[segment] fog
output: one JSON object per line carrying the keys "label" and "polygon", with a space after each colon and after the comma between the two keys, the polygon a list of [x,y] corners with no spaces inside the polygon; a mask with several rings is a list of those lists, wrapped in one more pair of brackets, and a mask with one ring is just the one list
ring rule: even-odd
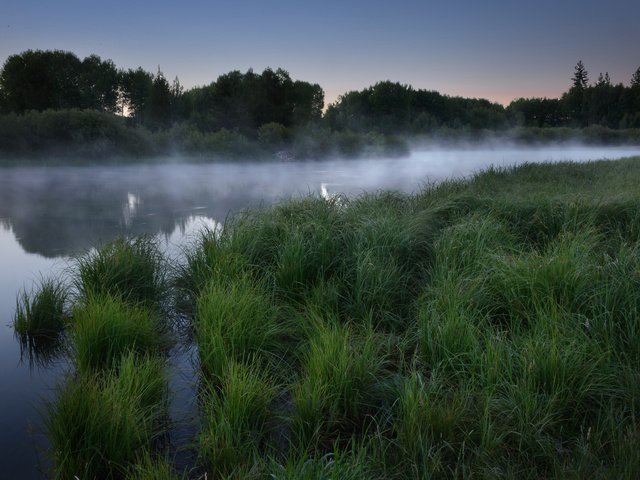
{"label": "fog", "polygon": [[100,242],[108,241],[119,235],[159,234],[170,244],[179,243],[204,224],[211,225],[222,222],[230,213],[296,196],[312,194],[328,197],[338,194],[352,195],[385,189],[413,192],[428,184],[451,178],[467,177],[490,166],[507,166],[529,162],[586,161],[640,155],[640,147],[607,148],[586,146],[531,148],[493,145],[450,148],[432,147],[415,150],[406,158],[306,161],[238,161],[195,164],[184,158],[174,157],[143,164],[63,167],[17,167],[0,169],[0,229],[3,235],[13,235],[25,251],[49,257],[67,256],[81,252]]}

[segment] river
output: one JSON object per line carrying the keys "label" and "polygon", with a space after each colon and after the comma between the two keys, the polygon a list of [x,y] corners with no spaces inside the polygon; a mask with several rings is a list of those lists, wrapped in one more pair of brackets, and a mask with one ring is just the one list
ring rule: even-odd
{"label": "river", "polygon": [[[41,276],[64,274],[72,258],[99,244],[123,235],[155,234],[170,258],[179,259],[181,250],[203,226],[213,227],[224,221],[227,215],[251,206],[268,204],[299,195],[313,194],[329,197],[337,194],[356,195],[365,191],[391,189],[410,192],[442,179],[464,177],[489,166],[515,165],[525,162],[584,161],[640,155],[640,147],[610,148],[599,147],[505,148],[474,147],[451,149],[426,149],[414,152],[407,158],[387,159],[332,160],[308,162],[260,161],[193,163],[177,158],[131,165],[23,167],[0,168],[0,349],[0,471],[3,478],[43,478],[47,469],[45,450],[47,445],[41,426],[43,400],[52,396],[54,387],[69,369],[63,357],[46,362],[31,361],[20,349],[11,325],[17,293],[23,288],[30,289]],[[173,374],[170,387],[173,393],[172,416],[179,416],[193,410],[192,373],[188,371],[189,351],[174,354]],[[174,433],[176,442],[188,442],[189,428]]]}

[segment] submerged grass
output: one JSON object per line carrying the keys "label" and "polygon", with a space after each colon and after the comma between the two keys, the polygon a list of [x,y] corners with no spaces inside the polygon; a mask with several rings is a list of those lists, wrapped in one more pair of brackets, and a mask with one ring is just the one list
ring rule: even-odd
{"label": "submerged grass", "polygon": [[[447,181],[412,195],[385,192],[329,201],[311,197],[247,212],[227,220],[222,230],[204,232],[175,277],[175,303],[192,322],[202,377],[200,402],[202,417],[197,443],[201,466],[210,478],[633,478],[640,476],[640,367],[640,158],[620,161],[583,164],[524,165],[506,169],[490,169],[469,180]],[[157,424],[156,402],[123,400],[141,397],[135,385],[119,386],[136,361],[162,349],[157,306],[166,304],[165,278],[156,249],[144,239],[117,242],[81,259],[71,333],[79,379],[67,385],[49,411],[48,425],[60,478],[79,474],[90,478],[158,471],[159,478],[171,478],[171,469],[150,447],[154,427],[140,433],[135,426]]]}
{"label": "submerged grass", "polygon": [[47,366],[59,356],[63,349],[63,333],[68,317],[68,288],[60,279],[50,278],[41,280],[34,291],[28,292],[24,289],[18,296],[16,303],[16,309],[13,320],[13,326],[15,334],[20,343],[21,361],[27,361],[30,367],[37,366]]}

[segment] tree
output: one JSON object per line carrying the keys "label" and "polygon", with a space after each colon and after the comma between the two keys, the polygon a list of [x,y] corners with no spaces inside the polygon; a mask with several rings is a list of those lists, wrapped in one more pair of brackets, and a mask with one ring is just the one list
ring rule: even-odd
{"label": "tree", "polygon": [[632,76],[631,81],[631,87],[633,87],[640,88],[640,68],[639,66]]}
{"label": "tree", "polygon": [[57,50],[53,51],[29,50],[17,55],[10,55],[4,64],[0,76],[0,88],[3,100],[3,110],[12,112],[21,113],[30,110],[38,110],[66,108],[84,108],[81,87],[81,62],[73,53]]}
{"label": "tree", "polygon": [[122,74],[121,86],[123,97],[130,115],[138,123],[144,122],[145,112],[153,82],[153,76],[139,67],[135,70],[130,69]]}
{"label": "tree", "polygon": [[574,75],[572,79],[573,83],[573,87],[579,89],[583,89],[587,88],[588,84],[588,73],[581,59],[576,65]]}
{"label": "tree", "polygon": [[110,112],[115,112],[117,108],[118,95],[118,91],[121,81],[120,74],[111,60],[102,61],[100,57],[96,55],[91,55],[82,61],[82,84],[84,108],[90,108]]}
{"label": "tree", "polygon": [[144,123],[153,129],[164,128],[168,126],[171,120],[171,90],[168,82],[159,67],[156,75],[153,79],[149,93],[147,109],[147,116]]}

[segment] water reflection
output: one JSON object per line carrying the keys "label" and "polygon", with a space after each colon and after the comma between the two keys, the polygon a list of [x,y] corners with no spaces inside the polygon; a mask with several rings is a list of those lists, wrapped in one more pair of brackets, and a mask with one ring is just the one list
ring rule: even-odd
{"label": "water reflection", "polygon": [[31,371],[34,369],[47,369],[56,363],[64,352],[64,344],[62,334],[39,335],[27,334],[21,334],[16,332],[15,336],[18,341],[20,349],[20,363],[28,366]]}
{"label": "water reflection", "polygon": [[90,167],[10,168],[0,169],[0,223],[11,230],[24,251],[50,257],[69,256],[85,251],[93,245],[109,241],[119,236],[147,234],[170,237],[176,229],[181,230],[195,217],[224,220],[229,213],[254,205],[266,204],[295,195],[316,194],[329,199],[340,193],[349,195],[378,189],[417,190],[424,183],[449,177],[462,176],[489,165],[569,159],[578,161],[602,158],[617,158],[640,153],[639,149],[536,149],[477,149],[414,152],[410,158],[396,159],[308,162],[241,162],[192,165],[172,163],[150,165]]}

